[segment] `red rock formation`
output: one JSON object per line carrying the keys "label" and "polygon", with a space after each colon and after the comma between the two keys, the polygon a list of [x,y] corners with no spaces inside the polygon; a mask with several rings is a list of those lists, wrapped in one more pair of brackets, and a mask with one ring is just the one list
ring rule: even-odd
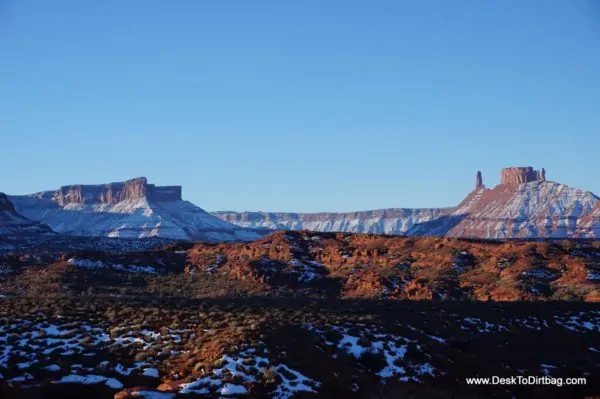
{"label": "red rock formation", "polygon": [[[501,185],[510,185],[512,186],[530,182],[542,180],[540,172],[535,170],[531,167],[511,167],[502,169],[501,178]],[[543,171],[544,180],[545,178],[545,171]]]}
{"label": "red rock formation", "polygon": [[476,178],[476,189],[479,189],[484,188],[483,182],[482,175],[481,171],[477,171]]}
{"label": "red rock formation", "polygon": [[81,185],[65,186],[56,191],[54,196],[59,206],[65,206],[69,204],[99,203],[112,204],[131,199],[146,197],[162,201],[181,200],[181,186],[173,186],[159,187],[148,183],[146,177],[140,177],[123,182],[111,183],[103,185]]}
{"label": "red rock formation", "polygon": [[75,185],[77,186],[65,187],[61,187],[57,192],[57,201],[60,206],[64,206],[70,203],[84,203],[83,196],[83,189],[81,185]]}

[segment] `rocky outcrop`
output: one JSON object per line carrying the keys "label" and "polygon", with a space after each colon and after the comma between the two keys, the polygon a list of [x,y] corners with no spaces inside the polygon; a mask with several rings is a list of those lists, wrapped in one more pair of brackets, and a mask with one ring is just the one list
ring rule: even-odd
{"label": "rocky outcrop", "polygon": [[[54,193],[53,197],[58,205],[63,207],[69,204],[92,204],[96,203],[105,204],[115,204],[126,200],[142,198],[145,197],[162,201],[176,201],[182,199],[182,191],[181,186],[168,186],[162,187],[148,184],[146,177],[140,177],[122,182],[118,182],[101,185],[82,185],[64,186],[60,188]],[[46,196],[43,192],[40,196]]]}
{"label": "rocky outcrop", "polygon": [[594,208],[583,217],[578,220],[576,225],[577,229],[575,236],[580,237],[591,237],[596,238],[600,237],[600,200],[595,203]]}
{"label": "rocky outcrop", "polygon": [[485,187],[483,183],[482,173],[481,171],[477,171],[476,178],[476,190],[481,189]]}
{"label": "rocky outcrop", "polygon": [[[581,299],[596,294],[595,275],[600,276],[600,253],[589,243],[580,242],[579,248],[559,242],[527,241],[498,243],[449,239],[438,237],[398,237],[344,233],[286,232],[273,234],[249,244],[197,245],[186,254],[185,279],[200,281],[207,277],[214,278],[229,275],[232,279],[255,282],[273,287],[278,286],[291,291],[306,285],[319,290],[332,277],[343,286],[335,292],[346,298],[367,298],[380,297],[423,300],[440,299],[464,300],[475,297],[480,300],[544,300],[555,294],[554,299],[560,299],[560,293],[566,285],[581,288]],[[536,287],[552,287],[552,289],[531,290]]]}
{"label": "rocky outcrop", "polygon": [[0,193],[0,211],[12,212],[16,212],[12,203],[4,193]]}
{"label": "rocky outcrop", "polygon": [[[502,171],[502,182],[493,189],[484,189],[481,171],[476,173],[476,188],[457,207],[432,209],[393,209],[347,213],[307,213],[229,212],[214,212],[219,218],[244,227],[263,228],[274,230],[307,230],[321,232],[347,232],[421,236],[442,236],[503,239],[507,238],[568,237],[600,237],[600,211],[599,198],[590,192],[569,187],[560,183],[546,181],[545,170],[535,170],[531,167],[507,168]],[[538,182],[533,184],[523,183]]]}
{"label": "rocky outcrop", "polygon": [[18,213],[15,209],[14,205],[4,193],[0,193],[0,236],[5,235],[9,235],[13,236],[16,235],[37,233],[46,234],[52,234],[51,229],[47,226],[27,219]]}
{"label": "rocky outcrop", "polygon": [[157,186],[148,183],[147,178],[141,177],[122,182],[99,185],[79,185],[63,186],[59,190],[42,192],[30,195],[9,197],[17,211],[26,218],[46,224],[59,233],[67,235],[95,237],[104,236],[126,238],[146,238],[155,237],[179,240],[206,241],[214,242],[221,241],[251,240],[261,237],[259,233],[238,227],[209,214],[204,210],[181,198],[182,190],[180,186]]}
{"label": "rocky outcrop", "polygon": [[502,169],[501,176],[501,185],[516,186],[525,183],[537,181],[545,181],[545,170],[539,171],[535,170],[531,167],[511,167]]}
{"label": "rocky outcrop", "polygon": [[456,237],[485,238],[503,239],[510,238],[537,238],[541,237],[562,238],[578,235],[578,225],[591,213],[598,202],[599,198],[590,192],[574,188],[555,182],[539,182],[535,184],[527,184],[513,185],[504,184],[498,185],[494,189],[471,193],[453,212],[454,217],[462,216],[462,220],[447,231],[445,235]]}

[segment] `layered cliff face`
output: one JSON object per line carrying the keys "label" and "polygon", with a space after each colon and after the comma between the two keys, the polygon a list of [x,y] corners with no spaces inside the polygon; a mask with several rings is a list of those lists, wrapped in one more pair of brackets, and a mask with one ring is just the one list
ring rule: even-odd
{"label": "layered cliff face", "polygon": [[578,220],[577,226],[577,230],[575,235],[581,237],[600,237],[600,201],[597,201],[593,209],[588,213]]}
{"label": "layered cliff face", "polygon": [[168,186],[162,187],[148,184],[146,177],[140,177],[122,182],[109,183],[104,185],[82,185],[64,186],[58,189],[52,196],[56,201],[59,206],[65,206],[69,204],[115,204],[122,201],[139,199],[145,197],[156,200],[163,201],[173,201],[182,200],[182,190],[181,186]]}
{"label": "layered cliff face", "polygon": [[157,186],[148,183],[147,178],[141,177],[126,181],[99,185],[80,185],[64,186],[55,191],[40,192],[32,195],[11,197],[18,212],[31,219],[50,225],[55,231],[71,235],[88,236],[103,236],[129,238],[162,237],[182,240],[211,241],[253,240],[261,236],[255,232],[246,230],[212,216],[200,208],[182,199],[180,186]]}
{"label": "layered cliff face", "polygon": [[451,213],[457,223],[449,228],[445,234],[449,236],[462,237],[503,238],[526,238],[547,237],[554,238],[580,236],[590,236],[580,231],[579,226],[592,212],[600,199],[590,192],[572,188],[562,184],[538,180],[518,185],[508,185],[502,184],[490,190],[481,190],[473,192]]}
{"label": "layered cliff face", "polygon": [[52,230],[47,226],[27,219],[21,215],[17,213],[14,206],[7,196],[3,193],[0,193],[0,235],[10,235],[33,234],[53,234]]}
{"label": "layered cliff face", "polygon": [[342,232],[378,233],[397,235],[472,237],[501,239],[505,238],[568,237],[600,237],[600,207],[599,198],[591,193],[546,180],[545,169],[535,170],[531,167],[503,168],[501,175],[501,184],[492,189],[485,189],[481,172],[476,173],[475,189],[457,207],[432,209],[392,209],[351,213],[307,214],[298,213],[232,212],[215,212],[216,216],[240,226],[281,230],[307,230],[323,232],[337,231]]}
{"label": "layered cliff face", "polygon": [[212,215],[181,198],[181,186],[155,186],[142,177],[121,182],[98,185],[73,185],[25,196],[11,196],[14,208],[6,198],[0,202],[0,210],[6,215],[22,215],[31,220],[45,223],[58,232],[75,235],[137,238],[162,237],[185,240],[212,241],[254,240],[267,230],[307,230],[321,232],[345,232],[420,236],[444,236],[490,238],[581,237],[600,237],[600,199],[591,193],[546,180],[545,169],[535,170],[531,167],[503,168],[500,184],[492,189],[485,188],[481,171],[476,174],[475,188],[458,206],[449,208],[387,209],[348,213],[316,213],[216,212]]}
{"label": "layered cliff face", "polygon": [[531,167],[511,167],[502,169],[501,174],[501,185],[515,186],[526,183],[537,181],[545,181],[545,171],[543,168],[541,171],[535,170]]}
{"label": "layered cliff face", "polygon": [[451,209],[439,208],[431,209],[383,209],[370,211],[347,213],[279,213],[257,212],[215,212],[214,215],[225,221],[247,228],[277,230],[306,230],[320,232],[330,232],[334,231],[379,234],[404,234],[408,232],[416,225],[435,220],[448,213]]}

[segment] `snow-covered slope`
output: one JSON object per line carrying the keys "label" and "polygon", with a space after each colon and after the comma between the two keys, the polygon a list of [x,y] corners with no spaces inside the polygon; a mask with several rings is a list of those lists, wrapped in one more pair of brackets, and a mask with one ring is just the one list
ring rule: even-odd
{"label": "snow-covered slope", "polygon": [[545,171],[538,172],[528,168],[508,168],[503,171],[503,182],[491,190],[484,188],[479,172],[476,189],[468,195],[462,203],[452,208],[424,209],[389,209],[351,213],[323,213],[317,214],[250,212],[214,212],[216,216],[226,221],[246,227],[280,230],[309,230],[323,232],[339,231],[344,232],[379,233],[398,235],[419,235],[488,238],[523,238],[600,237],[600,202],[598,197],[590,192],[572,188],[562,184],[545,180]]}
{"label": "snow-covered slope", "polygon": [[81,185],[64,187],[56,191],[44,192],[26,196],[12,196],[11,198],[18,212],[30,219],[40,221],[52,227],[54,231],[71,235],[88,236],[102,236],[128,238],[160,237],[183,240],[221,241],[244,240],[251,240],[261,237],[256,232],[236,226],[215,217],[187,201],[181,200],[181,187],[158,187],[148,184],[146,178],[138,178],[121,183],[112,183],[104,185],[86,186]]}
{"label": "snow-covered slope", "polygon": [[281,230],[307,230],[321,232],[329,232],[333,231],[381,234],[404,234],[408,232],[416,225],[435,220],[450,212],[452,208],[434,208],[432,209],[386,209],[349,213],[279,213],[257,212],[214,212],[213,214],[224,220],[247,228]]}
{"label": "snow-covered slope", "polygon": [[578,228],[592,212],[599,198],[591,193],[554,182],[544,181],[536,181],[514,186],[500,185],[491,190],[482,189],[474,191],[451,214],[458,222],[448,228],[447,235],[451,236],[493,238],[523,238],[546,237],[554,238],[589,235],[579,232]]}
{"label": "snow-covered slope", "polygon": [[17,213],[13,205],[6,195],[0,192],[0,236],[10,236],[36,234],[54,234],[48,226],[27,219]]}
{"label": "snow-covered slope", "polygon": [[586,215],[579,219],[577,225],[577,230],[576,235],[583,237],[600,237],[600,201],[597,201],[594,208]]}

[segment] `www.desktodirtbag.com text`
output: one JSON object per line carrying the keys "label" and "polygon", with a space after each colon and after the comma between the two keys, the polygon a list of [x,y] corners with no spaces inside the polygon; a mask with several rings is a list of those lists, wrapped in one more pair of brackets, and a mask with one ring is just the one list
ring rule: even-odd
{"label": "www.desktodirtbag.com text", "polygon": [[467,385],[548,385],[560,387],[566,385],[586,385],[586,378],[556,378],[545,376],[524,376],[502,377],[494,376],[492,377],[480,377],[466,378]]}

